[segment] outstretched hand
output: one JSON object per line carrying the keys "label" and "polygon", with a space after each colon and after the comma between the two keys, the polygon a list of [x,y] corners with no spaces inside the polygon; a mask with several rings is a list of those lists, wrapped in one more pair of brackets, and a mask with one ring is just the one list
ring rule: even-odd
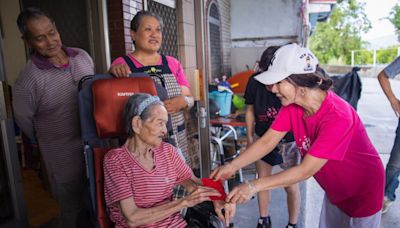
{"label": "outstretched hand", "polygon": [[[224,201],[219,200],[217,201],[213,201],[214,208],[217,215],[220,220],[224,221],[227,227],[229,227],[230,221],[232,221],[233,218],[236,212],[236,204],[232,203],[227,203]],[[223,212],[224,209],[224,214]]]}
{"label": "outstretched hand", "polygon": [[256,192],[256,190],[254,186],[251,182],[246,182],[234,188],[228,195],[226,199],[226,202],[233,203],[245,203],[249,201],[253,196]]}
{"label": "outstretched hand", "polygon": [[228,164],[218,167],[214,170],[212,172],[209,177],[215,180],[224,180],[228,179],[235,174],[235,173],[238,169],[238,167],[235,167],[233,164],[229,163]]}

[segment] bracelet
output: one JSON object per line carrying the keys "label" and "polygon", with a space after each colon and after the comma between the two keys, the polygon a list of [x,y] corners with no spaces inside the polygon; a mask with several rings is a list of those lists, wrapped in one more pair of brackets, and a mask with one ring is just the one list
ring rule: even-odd
{"label": "bracelet", "polygon": [[240,169],[240,167],[230,162],[231,163],[226,163],[232,165],[236,170],[236,171]]}
{"label": "bracelet", "polygon": [[184,96],[184,98],[187,104],[187,107],[190,108],[194,106],[194,98],[190,96]]}
{"label": "bracelet", "polygon": [[256,187],[250,182],[246,180],[245,182],[248,186],[251,194],[253,194],[257,192],[256,189]]}

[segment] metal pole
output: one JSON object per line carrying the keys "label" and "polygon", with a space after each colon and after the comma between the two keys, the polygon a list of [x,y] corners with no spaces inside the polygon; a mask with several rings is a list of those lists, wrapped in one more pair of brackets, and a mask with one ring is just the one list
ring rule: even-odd
{"label": "metal pole", "polygon": [[351,53],[351,66],[354,66],[354,50],[352,50]]}
{"label": "metal pole", "polygon": [[208,177],[210,173],[211,169],[210,148],[210,139],[209,120],[208,97],[208,77],[207,73],[205,69],[205,54],[206,56],[205,48],[204,15],[204,0],[193,0],[194,4],[195,16],[196,52],[197,54],[197,68],[200,70],[202,87],[202,95],[198,103],[199,129],[199,139],[201,155],[200,156],[201,177]]}

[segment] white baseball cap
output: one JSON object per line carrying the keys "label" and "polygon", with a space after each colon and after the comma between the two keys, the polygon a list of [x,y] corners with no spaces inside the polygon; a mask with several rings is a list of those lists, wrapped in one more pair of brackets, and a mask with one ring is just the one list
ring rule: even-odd
{"label": "white baseball cap", "polygon": [[279,48],[275,53],[267,70],[254,77],[255,79],[266,85],[274,84],[284,79],[293,74],[306,74],[315,72],[318,64],[318,59],[314,55],[308,48],[302,47],[296,44],[289,44]]}

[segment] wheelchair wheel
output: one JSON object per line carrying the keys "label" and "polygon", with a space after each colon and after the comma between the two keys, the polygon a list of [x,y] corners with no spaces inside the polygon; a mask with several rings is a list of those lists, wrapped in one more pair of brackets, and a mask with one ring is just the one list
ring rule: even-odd
{"label": "wheelchair wheel", "polygon": [[216,216],[212,215],[210,218],[210,227],[219,228],[224,228],[226,227],[224,223]]}
{"label": "wheelchair wheel", "polygon": [[188,208],[185,217],[185,219],[188,225],[188,227],[193,228],[224,228],[225,224],[216,216],[213,205],[210,201],[207,201],[202,203],[191,208]]}

